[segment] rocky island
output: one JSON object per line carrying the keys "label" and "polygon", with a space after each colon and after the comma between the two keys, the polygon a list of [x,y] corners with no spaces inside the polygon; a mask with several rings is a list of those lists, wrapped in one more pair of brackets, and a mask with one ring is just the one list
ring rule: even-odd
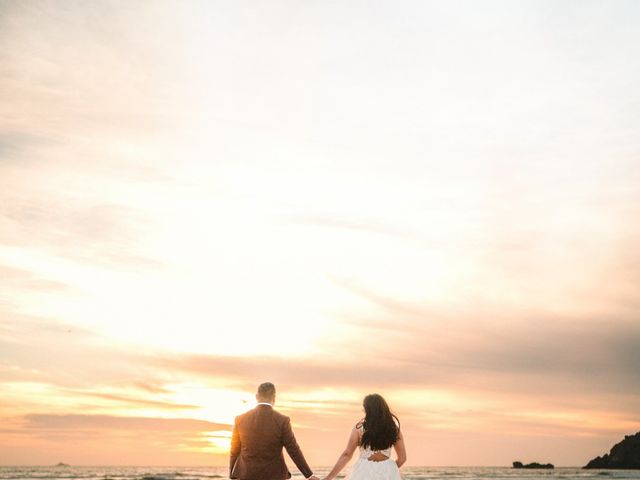
{"label": "rocky island", "polygon": [[535,462],[527,464],[523,464],[523,463],[518,461],[514,461],[513,464],[513,468],[518,469],[553,469],[554,465],[550,463],[544,464],[542,464]]}
{"label": "rocky island", "polygon": [[608,454],[594,458],[583,468],[588,469],[640,469],[640,432],[633,435],[628,435],[620,442],[613,446]]}

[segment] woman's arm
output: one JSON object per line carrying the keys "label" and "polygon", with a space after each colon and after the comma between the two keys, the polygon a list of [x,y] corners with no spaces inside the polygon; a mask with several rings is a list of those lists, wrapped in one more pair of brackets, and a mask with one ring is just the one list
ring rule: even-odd
{"label": "woman's arm", "polygon": [[407,460],[405,445],[401,430],[398,434],[398,439],[394,445],[395,450],[397,455],[396,463],[399,469]]}
{"label": "woman's arm", "polygon": [[328,475],[323,480],[331,480],[336,477],[345,466],[350,460],[359,443],[359,435],[357,429],[353,428],[349,438],[348,443],[344,450],[338,459],[336,463]]}

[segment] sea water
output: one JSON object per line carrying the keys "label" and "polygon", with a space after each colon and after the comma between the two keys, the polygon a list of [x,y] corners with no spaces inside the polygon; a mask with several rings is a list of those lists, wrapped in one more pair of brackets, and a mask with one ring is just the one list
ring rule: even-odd
{"label": "sea water", "polygon": [[[24,466],[8,467],[0,467],[0,480],[72,480],[76,479],[91,480],[194,480],[227,479],[227,467],[122,467],[109,466],[99,467],[82,467],[78,466],[64,467],[32,467]],[[640,480],[640,470],[584,470],[580,468],[564,467],[546,470],[515,469],[504,467],[402,467],[401,472],[404,480],[587,480]],[[315,474],[321,478],[331,467],[318,467],[313,469]],[[294,479],[299,480],[303,478],[295,469],[291,471]],[[346,467],[343,473],[348,473],[350,467]]]}

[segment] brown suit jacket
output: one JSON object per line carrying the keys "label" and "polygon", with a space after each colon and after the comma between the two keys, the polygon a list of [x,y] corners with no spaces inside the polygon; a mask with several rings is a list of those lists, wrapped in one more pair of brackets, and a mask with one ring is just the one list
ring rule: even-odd
{"label": "brown suit jacket", "polygon": [[307,478],[313,475],[297,443],[291,427],[290,418],[277,412],[270,405],[259,405],[254,409],[236,417],[232,435],[230,455],[230,478],[244,480],[284,480],[292,477],[285,462],[282,447],[286,449],[289,455],[303,475]]}

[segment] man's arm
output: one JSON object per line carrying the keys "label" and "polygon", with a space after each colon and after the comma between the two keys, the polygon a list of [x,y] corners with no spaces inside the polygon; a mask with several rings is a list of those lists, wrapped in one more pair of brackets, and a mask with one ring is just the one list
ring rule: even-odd
{"label": "man's arm", "polygon": [[283,444],[287,452],[297,467],[306,479],[314,475],[306,461],[302,452],[297,442],[291,427],[290,419],[287,417],[283,425],[283,430],[282,434],[283,438]]}
{"label": "man's arm", "polygon": [[237,478],[233,476],[233,470],[237,459],[240,453],[241,449],[241,445],[238,428],[238,421],[237,417],[235,418],[231,441],[230,455],[229,472],[229,479]]}

